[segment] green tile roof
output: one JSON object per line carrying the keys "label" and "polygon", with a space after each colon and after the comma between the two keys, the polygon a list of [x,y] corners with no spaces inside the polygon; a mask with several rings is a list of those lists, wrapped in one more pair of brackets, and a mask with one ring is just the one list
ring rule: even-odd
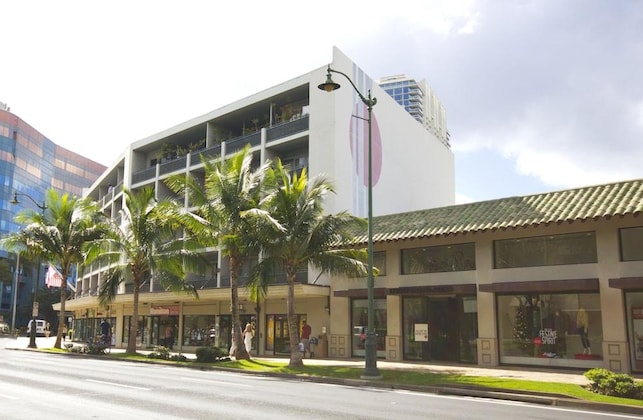
{"label": "green tile roof", "polygon": [[[383,242],[504,229],[544,224],[568,222],[628,215],[637,215],[643,211],[643,179],[519,197],[512,197],[445,207],[373,217],[373,242]],[[356,236],[356,243],[367,243],[367,233]]]}

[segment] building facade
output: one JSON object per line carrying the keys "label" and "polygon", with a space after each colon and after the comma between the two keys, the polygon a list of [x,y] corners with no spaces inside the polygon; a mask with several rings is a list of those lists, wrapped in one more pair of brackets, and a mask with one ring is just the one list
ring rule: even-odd
{"label": "building facade", "polygon": [[395,75],[382,78],[378,81],[379,86],[383,89],[397,102],[405,108],[407,112],[446,145],[450,147],[449,133],[447,129],[446,118],[446,111],[440,100],[424,79],[418,82],[414,79],[405,75]]}
{"label": "building facade", "polygon": [[[502,364],[560,368],[583,368],[604,367],[617,372],[643,372],[643,222],[640,217],[643,210],[643,180],[630,181],[522,197],[517,197],[376,217],[374,224],[375,262],[380,274],[375,280],[375,325],[378,336],[378,356],[390,360],[412,360],[478,364],[485,367]],[[334,278],[331,283],[329,353],[331,357],[360,357],[364,355],[363,336],[367,303],[364,279]]]}
{"label": "building facade", "polygon": [[[337,192],[324,203],[329,214],[345,210],[365,218],[368,210],[367,155],[368,124],[364,121],[367,109],[347,80],[336,80],[344,87],[332,93],[319,90],[317,86],[326,79],[326,65],[308,73],[141,140],[129,146],[122,155],[92,186],[86,195],[99,202],[106,214],[115,219],[123,207],[123,188],[133,190],[152,185],[159,198],[175,197],[164,181],[169,175],[188,173],[202,179],[204,175],[202,159],[224,159],[249,144],[257,163],[279,158],[293,170],[307,169],[311,175],[324,173],[333,183]],[[338,49],[334,49],[331,67],[349,76],[363,95],[369,90],[379,100],[373,110],[372,129],[374,214],[388,214],[454,204],[455,198],[453,153],[446,145],[414,120],[365,73]],[[140,330],[136,332],[139,346],[148,347],[161,343],[162,333],[170,324],[178,328],[174,348],[191,349],[208,344],[229,346],[231,318],[228,263],[215,248],[204,252],[211,266],[206,276],[189,276],[199,293],[199,300],[161,291],[153,281],[140,297]],[[132,308],[132,290],[124,285],[113,303],[106,308],[98,304],[97,294],[101,284],[104,267],[89,267],[65,308],[75,313],[74,333],[79,340],[92,335],[102,317],[110,318],[119,347],[127,342]],[[289,351],[289,339],[286,324],[286,278],[277,280],[260,303],[252,302],[244,288],[240,288],[242,321],[255,323],[256,332],[253,352],[261,354],[281,354]],[[296,310],[301,320],[306,319],[316,335],[329,326],[330,278],[306,270],[299,273],[296,288]],[[421,194],[408,185],[409,175],[431,193]],[[246,275],[253,261],[247,261],[242,276]],[[209,333],[212,328],[216,333],[212,339]]]}
{"label": "building facade", "polygon": [[[603,367],[622,372],[643,372],[643,224],[639,218],[643,207],[643,179],[549,193],[454,205],[453,158],[447,144],[425,129],[341,52],[335,49],[331,67],[349,75],[363,93],[369,89],[379,101],[374,109],[374,228],[376,276],[374,314],[377,337],[377,354],[381,359],[449,362],[496,366],[502,364],[554,368],[582,368]],[[184,173],[203,176],[202,159],[223,159],[249,143],[259,161],[278,157],[295,169],[307,168],[311,174],[326,173],[337,185],[337,195],[326,204],[329,212],[348,210],[359,216],[366,216],[364,140],[366,131],[361,119],[366,111],[356,92],[345,87],[330,95],[315,88],[326,78],[324,67],[132,144],[117,162],[94,183],[87,195],[100,202],[105,212],[116,219],[123,204],[123,188],[137,189],[152,184],[160,197],[172,197],[163,180],[171,174]],[[177,327],[175,350],[191,351],[202,345],[230,346],[231,321],[228,264],[215,248],[204,253],[212,265],[209,275],[189,278],[199,291],[199,300],[162,291],[153,281],[140,296],[138,346],[149,347],[162,343],[164,330],[171,324]],[[365,278],[328,277],[306,269],[298,274],[295,308],[301,323],[305,318],[319,342],[315,356],[363,357],[368,302]],[[74,331],[78,340],[94,333],[101,317],[111,319],[118,347],[126,345],[132,311],[132,293],[126,284],[110,306],[101,306],[97,298],[103,267],[89,267],[67,305],[75,315]],[[245,289],[240,287],[242,321],[256,325],[252,354],[279,355],[290,351],[285,305],[286,285],[278,279],[261,302],[253,302]],[[248,259],[243,268],[241,285],[254,261]],[[415,182],[404,189],[410,173]]]}
{"label": "building facade", "polygon": [[[0,235],[5,236],[18,230],[20,226],[14,222],[14,218],[21,210],[28,208],[37,210],[37,203],[43,203],[46,190],[52,188],[60,192],[80,196],[105,171],[106,167],[55,144],[51,140],[14,114],[10,110],[6,105],[0,103],[0,175],[2,179],[0,186]],[[0,298],[0,314],[8,324],[12,318],[14,296],[16,300],[16,327],[26,327],[27,321],[31,318],[33,294],[37,287],[41,287],[44,281],[44,270],[39,270],[38,264],[23,258],[16,273],[17,257],[2,250],[0,256],[4,270],[0,271],[3,277]],[[19,195],[20,203],[12,203],[16,191]],[[17,294],[14,294],[14,283],[17,277],[18,281]],[[30,201],[27,195],[36,202]]]}

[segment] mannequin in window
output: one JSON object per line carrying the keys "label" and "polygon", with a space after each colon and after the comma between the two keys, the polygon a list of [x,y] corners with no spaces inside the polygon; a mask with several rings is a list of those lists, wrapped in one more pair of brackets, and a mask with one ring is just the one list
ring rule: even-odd
{"label": "mannequin in window", "polygon": [[578,312],[576,321],[577,331],[580,336],[582,345],[584,349],[582,354],[591,354],[590,343],[588,337],[588,317],[587,313],[583,307],[581,307]]}
{"label": "mannequin in window", "polygon": [[563,357],[567,353],[566,338],[569,328],[569,318],[567,314],[563,313],[558,309],[556,309],[553,316],[553,327],[556,332],[557,337],[556,346],[556,350],[555,350],[559,357]]}

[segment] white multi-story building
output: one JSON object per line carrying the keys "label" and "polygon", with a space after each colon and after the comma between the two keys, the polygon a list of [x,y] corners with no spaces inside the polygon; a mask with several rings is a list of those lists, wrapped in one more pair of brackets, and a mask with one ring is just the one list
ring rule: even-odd
{"label": "white multi-story building", "polygon": [[[333,181],[337,193],[324,204],[329,214],[345,210],[366,218],[368,209],[367,158],[368,124],[363,119],[367,110],[355,90],[339,75],[335,75],[342,88],[332,93],[319,90],[318,85],[325,81],[327,65],[305,74],[133,143],[88,191],[86,195],[99,202],[106,213],[115,219],[123,206],[123,188],[134,190],[152,185],[160,198],[173,196],[163,181],[171,174],[189,173],[197,177],[203,177],[202,157],[217,159],[228,157],[249,143],[257,161],[278,158],[295,169],[306,167],[311,175],[324,173]],[[349,76],[361,93],[366,95],[369,90],[377,100],[372,119],[373,214],[380,215],[451,205],[455,199],[453,154],[444,142],[420,125],[364,72],[338,49],[334,49],[331,67]],[[137,332],[142,347],[157,344],[165,324],[178,325],[178,347],[197,347],[206,343],[205,331],[212,325],[217,325],[217,346],[227,346],[230,339],[230,295],[227,263],[215,249],[205,254],[212,265],[209,276],[189,278],[199,290],[200,300],[161,291],[153,281],[140,297],[141,331]],[[101,317],[109,317],[115,327],[117,345],[126,342],[127,328],[132,311],[131,290],[124,286],[109,308],[98,305],[97,293],[101,284],[101,270],[97,267],[78,280],[77,291],[66,307],[75,314],[75,334],[92,334]],[[266,300],[257,305],[241,290],[243,313],[242,322],[255,322],[258,333],[255,345],[258,354],[276,354],[288,350],[285,301],[286,286],[284,281],[270,288]],[[318,332],[329,325],[329,280],[314,273],[301,272],[296,287],[296,312]]]}
{"label": "white multi-story building", "polygon": [[406,75],[395,75],[381,78],[378,82],[379,86],[401,105],[419,122],[436,137],[446,145],[450,146],[449,134],[446,124],[446,111],[439,99],[428,85],[425,79],[418,82],[414,79]]}

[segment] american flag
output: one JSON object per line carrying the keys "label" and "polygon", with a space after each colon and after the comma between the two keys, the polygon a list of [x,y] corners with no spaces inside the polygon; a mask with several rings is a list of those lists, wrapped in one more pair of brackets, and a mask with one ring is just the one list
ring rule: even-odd
{"label": "american flag", "polygon": [[62,280],[62,276],[54,266],[50,264],[47,271],[45,283],[48,287],[61,287]]}

